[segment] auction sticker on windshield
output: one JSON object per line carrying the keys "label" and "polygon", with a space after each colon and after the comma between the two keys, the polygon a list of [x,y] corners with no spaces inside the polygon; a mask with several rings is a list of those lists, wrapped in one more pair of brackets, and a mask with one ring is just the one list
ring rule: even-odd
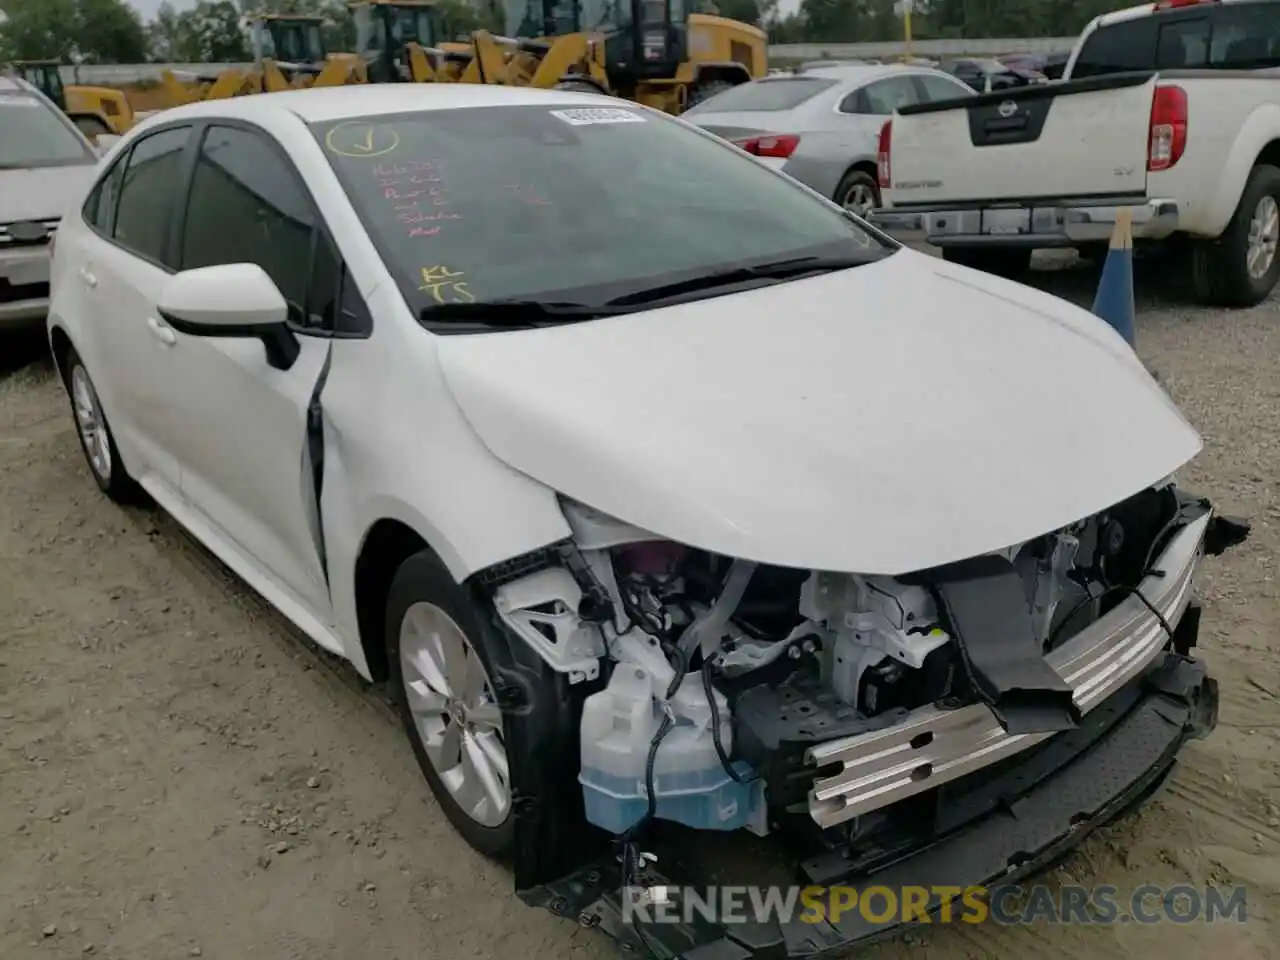
{"label": "auction sticker on windshield", "polygon": [[571,125],[578,126],[582,125],[620,123],[645,122],[645,118],[634,112],[622,108],[575,108],[550,111],[551,115]]}

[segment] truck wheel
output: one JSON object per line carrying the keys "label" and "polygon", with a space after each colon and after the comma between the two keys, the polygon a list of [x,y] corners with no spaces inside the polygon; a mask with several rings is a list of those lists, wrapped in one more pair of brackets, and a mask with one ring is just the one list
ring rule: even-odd
{"label": "truck wheel", "polygon": [[1193,248],[1192,275],[1197,297],[1207,304],[1226,307],[1248,307],[1258,304],[1270,294],[1280,279],[1280,256],[1276,250],[1280,241],[1280,168],[1267,164],[1258,164],[1251,172],[1239,205],[1224,233],[1217,240],[1197,241]]}
{"label": "truck wheel", "polygon": [[458,585],[434,552],[426,549],[405,561],[394,577],[388,597],[386,638],[390,687],[420,768],[449,821],[473,848],[495,858],[508,853],[514,841],[513,795],[507,749],[509,724],[520,719],[503,715],[495,695],[495,667],[510,662],[511,655],[503,640],[488,623],[465,587]]}
{"label": "truck wheel", "polygon": [[942,249],[943,259],[948,262],[1004,277],[1014,277],[1029,271],[1032,253],[1031,249],[1012,248],[961,247],[946,246]]}
{"label": "truck wheel", "polygon": [[73,121],[79,130],[92,142],[96,142],[96,138],[100,136],[110,134],[110,129],[99,118],[89,115],[77,115]]}
{"label": "truck wheel", "polygon": [[712,79],[698,82],[689,89],[685,109],[688,109],[720,93],[732,88],[737,85],[724,79]]}

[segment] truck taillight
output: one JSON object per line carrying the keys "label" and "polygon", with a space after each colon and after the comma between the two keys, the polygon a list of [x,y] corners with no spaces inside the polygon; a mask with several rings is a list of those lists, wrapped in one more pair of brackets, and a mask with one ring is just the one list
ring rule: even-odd
{"label": "truck taillight", "polygon": [[750,154],[760,157],[779,158],[785,159],[791,156],[799,145],[800,139],[799,135],[781,134],[760,137],[737,141],[737,145]]}
{"label": "truck taillight", "polygon": [[881,189],[891,188],[891,155],[892,121],[891,119],[884,123],[879,133],[877,165],[878,173],[878,183]]}
{"label": "truck taillight", "polygon": [[1186,145],[1188,116],[1187,95],[1183,88],[1173,85],[1158,85],[1155,90],[1151,110],[1149,133],[1149,151],[1147,169],[1152,172],[1166,170],[1174,166],[1182,156]]}

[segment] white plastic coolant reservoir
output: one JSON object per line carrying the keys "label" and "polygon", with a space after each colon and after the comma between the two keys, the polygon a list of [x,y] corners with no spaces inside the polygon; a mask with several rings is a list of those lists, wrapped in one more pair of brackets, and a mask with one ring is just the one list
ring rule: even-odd
{"label": "white plastic coolant reservoir", "polygon": [[[613,648],[618,661],[606,688],[585,700],[581,730],[581,774],[587,818],[597,826],[620,835],[644,816],[648,806],[645,772],[650,746],[664,716],[661,703],[674,673],[658,646],[637,629],[618,639]],[[676,722],[660,743],[654,766],[654,793],[657,799],[656,816],[700,829],[732,830],[747,826],[755,791],[750,784],[741,784],[730,777],[718,758],[711,729],[711,711],[698,673],[688,673],[669,704]],[[715,692],[721,739],[726,755],[732,748],[732,728],[728,702],[723,694]],[[739,762],[734,769],[746,775],[750,768]]]}

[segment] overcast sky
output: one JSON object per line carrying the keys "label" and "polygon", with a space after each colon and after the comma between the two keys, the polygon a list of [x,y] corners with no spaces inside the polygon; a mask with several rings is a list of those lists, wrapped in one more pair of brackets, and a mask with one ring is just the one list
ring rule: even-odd
{"label": "overcast sky", "polygon": [[[151,20],[163,0],[128,0],[135,8],[139,10],[145,20]],[[798,8],[799,0],[781,0],[780,7],[783,12],[788,12]],[[178,9],[191,5],[194,0],[171,0]]]}

